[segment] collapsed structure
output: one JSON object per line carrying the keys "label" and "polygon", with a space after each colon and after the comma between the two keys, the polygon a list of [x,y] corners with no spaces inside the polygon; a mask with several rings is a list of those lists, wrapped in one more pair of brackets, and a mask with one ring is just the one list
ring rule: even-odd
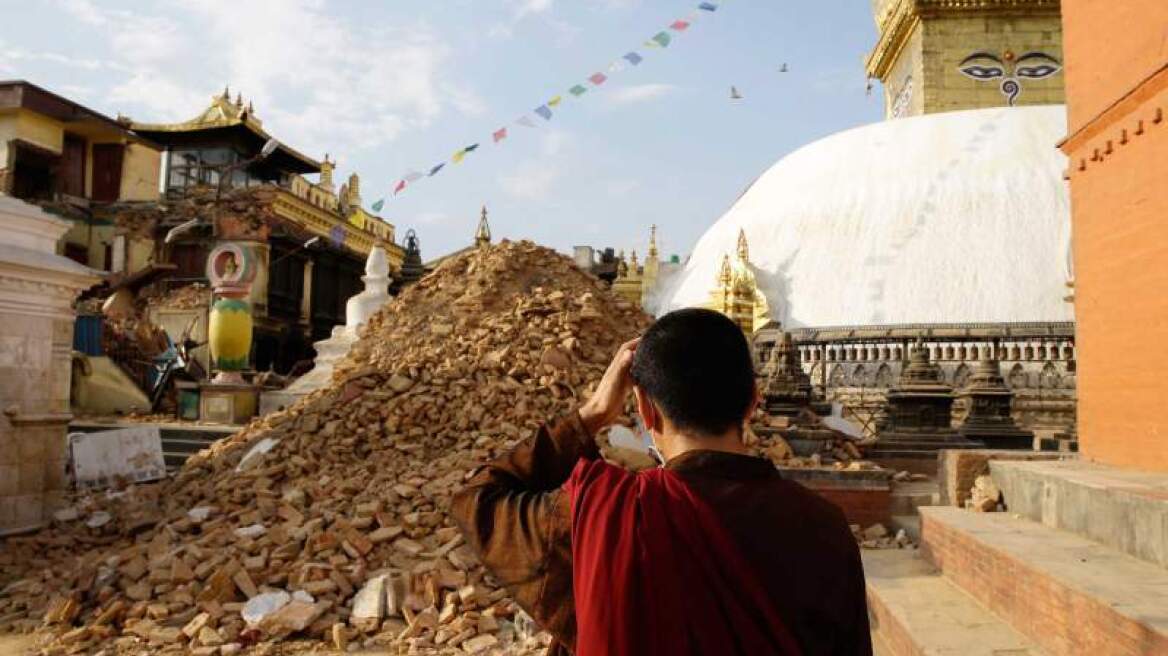
{"label": "collapsed structure", "polygon": [[0,629],[30,630],[46,622],[61,651],[84,651],[105,645],[231,652],[251,642],[291,636],[341,643],[353,639],[400,646],[412,653],[471,652],[513,645],[519,654],[529,630],[517,608],[495,587],[446,514],[450,496],[478,463],[511,447],[541,422],[574,406],[600,377],[617,346],[645,328],[649,318],[561,256],[527,242],[503,243],[453,257],[370,319],[348,357],[337,365],[333,383],[191,458],[173,480],[155,486],[135,486],[116,498],[91,499],[58,513],[53,529],[8,541],[0,559]]}

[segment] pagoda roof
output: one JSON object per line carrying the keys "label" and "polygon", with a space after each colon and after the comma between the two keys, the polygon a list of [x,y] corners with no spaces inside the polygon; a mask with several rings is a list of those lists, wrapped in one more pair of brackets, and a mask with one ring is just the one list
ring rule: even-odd
{"label": "pagoda roof", "polygon": [[[233,102],[226,88],[223,93],[213,97],[210,105],[194,118],[179,123],[153,123],[131,122],[131,128],[137,133],[165,145],[186,144],[191,143],[192,137],[215,136],[233,133],[256,145],[257,151],[272,136],[263,129],[261,120],[256,116],[250,103],[245,105],[240,98]],[[270,157],[274,164],[288,171],[304,174],[320,172],[321,166],[320,162],[279,141],[279,147]]]}

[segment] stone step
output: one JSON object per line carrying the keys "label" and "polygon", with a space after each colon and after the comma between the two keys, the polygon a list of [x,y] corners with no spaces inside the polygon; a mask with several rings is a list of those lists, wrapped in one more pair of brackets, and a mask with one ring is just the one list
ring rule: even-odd
{"label": "stone step", "polygon": [[1031,462],[990,462],[991,476],[1002,491],[1009,511],[1045,525],[1077,534],[1168,570],[1168,474],[1127,471],[1078,460]]}
{"label": "stone step", "polygon": [[863,556],[874,651],[882,656],[1004,656],[1036,656],[1042,653],[1032,643],[987,610],[971,597],[941,575],[914,550],[865,550]]}
{"label": "stone step", "polygon": [[1009,513],[978,513],[953,507],[921,507],[922,529],[921,553],[950,580],[1049,654],[1131,655],[1168,654],[1168,571],[1077,535],[1053,529]]}

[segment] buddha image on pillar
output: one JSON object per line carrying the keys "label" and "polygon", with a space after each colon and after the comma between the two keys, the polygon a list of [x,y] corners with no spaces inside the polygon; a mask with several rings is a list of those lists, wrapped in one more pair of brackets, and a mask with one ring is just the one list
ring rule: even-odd
{"label": "buddha image on pillar", "polygon": [[1006,99],[1009,106],[1014,106],[1022,91],[1021,80],[1039,80],[1051,77],[1058,73],[1062,68],[1061,62],[1051,55],[1040,52],[1028,52],[1018,57],[1010,50],[1006,50],[1000,57],[986,51],[974,52],[960,62],[957,69],[965,76],[978,81],[1000,80],[1000,91]]}

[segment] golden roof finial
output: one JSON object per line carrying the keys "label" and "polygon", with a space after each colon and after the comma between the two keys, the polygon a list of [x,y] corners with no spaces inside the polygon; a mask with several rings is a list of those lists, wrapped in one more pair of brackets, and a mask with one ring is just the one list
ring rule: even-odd
{"label": "golden roof finial", "polygon": [[253,103],[250,99],[247,104],[247,110],[249,114],[253,114],[254,112],[254,108]]}
{"label": "golden roof finial", "polygon": [[717,282],[724,287],[729,287],[732,280],[732,274],[729,255],[725,253],[718,273]]}
{"label": "golden roof finial", "polygon": [[230,95],[229,86],[225,85],[221,98],[228,100],[230,99]]}
{"label": "golden roof finial", "polygon": [[487,215],[487,209],[484,203],[481,208],[480,218],[475,235],[475,244],[478,246],[485,246],[490,244],[491,240],[491,235]]}
{"label": "golden roof finial", "polygon": [[649,248],[646,256],[650,259],[656,259],[658,255],[657,245],[656,244],[656,225],[652,224],[650,230]]}
{"label": "golden roof finial", "polygon": [[240,92],[237,92],[235,103],[236,107],[242,108],[242,97]]}
{"label": "golden roof finial", "polygon": [[638,265],[638,258],[635,249],[631,251],[631,259],[630,266],[633,271],[635,271]]}
{"label": "golden roof finial", "polygon": [[744,228],[740,228],[737,244],[737,254],[739,259],[744,262],[749,261],[749,249],[747,239],[745,233]]}

